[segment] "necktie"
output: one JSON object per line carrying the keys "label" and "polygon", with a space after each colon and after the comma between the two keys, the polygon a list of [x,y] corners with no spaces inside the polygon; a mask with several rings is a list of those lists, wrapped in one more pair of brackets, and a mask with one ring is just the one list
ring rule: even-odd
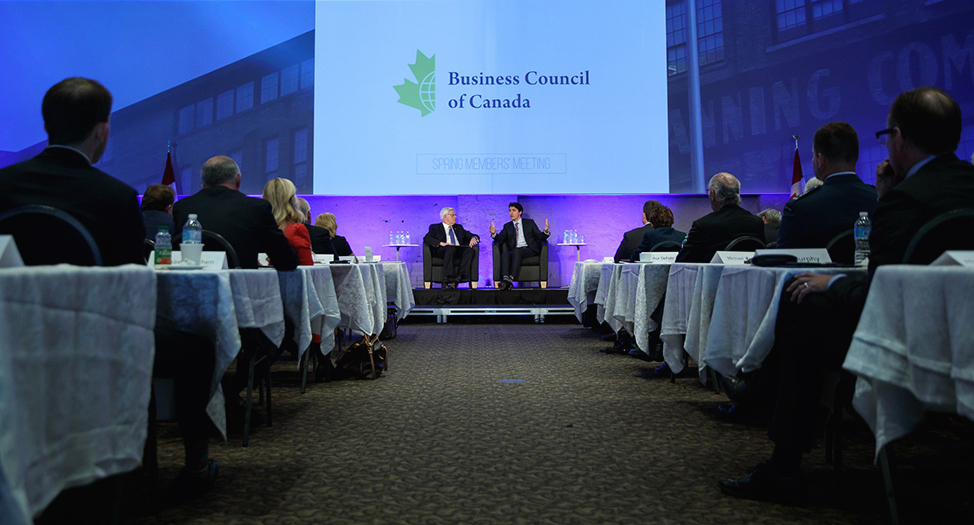
{"label": "necktie", "polygon": [[450,244],[455,245],[457,244],[457,240],[453,230],[452,226],[449,227]]}
{"label": "necktie", "polygon": [[519,235],[520,237],[519,231],[519,227],[517,222],[514,223],[515,231],[515,247],[517,247],[519,243]]}

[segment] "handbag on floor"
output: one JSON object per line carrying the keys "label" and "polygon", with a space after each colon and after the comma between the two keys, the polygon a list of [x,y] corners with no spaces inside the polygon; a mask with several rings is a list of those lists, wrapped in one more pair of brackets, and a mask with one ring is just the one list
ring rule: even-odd
{"label": "handbag on floor", "polygon": [[346,377],[361,379],[377,379],[382,373],[388,369],[388,351],[384,344],[378,342],[378,337],[371,339],[365,336],[346,348],[338,358],[335,363],[336,368],[343,372]]}

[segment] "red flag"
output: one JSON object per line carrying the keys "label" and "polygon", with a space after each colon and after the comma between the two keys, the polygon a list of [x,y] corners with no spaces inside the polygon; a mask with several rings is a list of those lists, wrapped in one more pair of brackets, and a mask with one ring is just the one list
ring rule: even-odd
{"label": "red flag", "polygon": [[167,153],[167,159],[165,168],[162,180],[162,184],[167,186],[172,184],[176,182],[173,166],[172,164],[171,153]]}
{"label": "red flag", "polygon": [[803,179],[802,171],[798,148],[796,147],[794,159],[791,194],[791,199],[795,198],[802,193],[802,187],[801,183]]}

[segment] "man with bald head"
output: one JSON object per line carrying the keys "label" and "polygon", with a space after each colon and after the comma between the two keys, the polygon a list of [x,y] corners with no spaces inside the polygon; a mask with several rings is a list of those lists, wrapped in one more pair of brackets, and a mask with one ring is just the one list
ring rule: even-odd
{"label": "man with bald head", "polygon": [[191,213],[195,213],[203,228],[223,236],[235,250],[242,268],[256,269],[258,265],[258,253],[266,253],[277,270],[294,270],[298,263],[297,256],[274,219],[271,204],[265,200],[248,197],[239,191],[242,175],[235,161],[227,156],[216,156],[205,162],[201,170],[202,190],[175,203],[173,212],[176,229],[174,239],[181,239],[181,228]]}
{"label": "man with bald head", "polygon": [[692,226],[682,249],[676,258],[677,262],[710,262],[716,252],[723,249],[729,243],[740,236],[752,236],[764,239],[764,223],[759,217],[740,207],[740,181],[729,173],[722,172],[713,176],[708,185],[708,194],[713,212],[693,222]]}

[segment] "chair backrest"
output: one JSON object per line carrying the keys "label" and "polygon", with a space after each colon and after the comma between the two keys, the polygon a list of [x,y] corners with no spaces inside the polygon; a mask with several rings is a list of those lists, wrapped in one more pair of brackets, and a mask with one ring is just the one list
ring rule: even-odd
{"label": "chair backrest", "polygon": [[151,252],[153,252],[155,244],[153,240],[149,239],[144,239],[144,257],[147,263],[148,263]]}
{"label": "chair backrest", "polygon": [[233,269],[240,268],[239,259],[234,248],[223,236],[210,230],[202,229],[202,236],[205,250],[212,251],[222,251],[226,252],[228,260],[228,266]]}
{"label": "chair backrest", "polygon": [[66,263],[83,266],[102,266],[102,259],[100,251],[91,234],[76,218],[60,209],[41,205],[26,205],[0,213],[0,233],[13,235],[25,265],[41,265]]}
{"label": "chair backrest", "polygon": [[649,251],[652,252],[679,252],[682,248],[682,244],[678,242],[674,241],[663,241],[653,246]]}
{"label": "chair backrest", "polygon": [[723,251],[752,251],[765,248],[766,246],[763,239],[752,236],[741,236],[729,242]]}
{"label": "chair backrest", "polygon": [[[547,241],[541,243],[541,250],[538,256],[538,263],[533,263],[529,262],[534,258],[527,258],[522,264],[520,272],[520,280],[515,275],[515,281],[537,281],[547,282],[548,266],[548,254],[549,246]],[[502,278],[501,273],[500,254],[508,251],[506,243],[499,244],[495,243],[492,246],[493,273],[495,282]],[[527,267],[528,271],[524,272]]]}
{"label": "chair backrest", "polygon": [[912,238],[904,254],[903,263],[914,264],[928,264],[936,259],[946,250],[969,250],[974,249],[974,235],[970,232],[974,231],[974,209],[964,208],[949,211],[941,214],[925,223]]}
{"label": "chair backrest", "polygon": [[836,235],[827,243],[825,247],[832,261],[841,263],[850,264],[854,263],[855,246],[854,233],[854,229],[850,229]]}

